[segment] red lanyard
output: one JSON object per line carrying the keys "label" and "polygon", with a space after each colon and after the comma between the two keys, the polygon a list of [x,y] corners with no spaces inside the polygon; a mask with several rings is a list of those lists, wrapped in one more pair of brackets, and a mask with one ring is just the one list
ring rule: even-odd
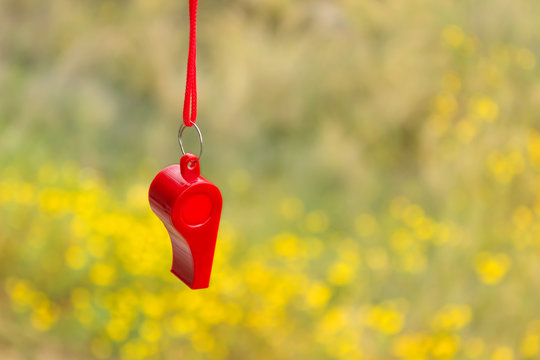
{"label": "red lanyard", "polygon": [[183,113],[183,119],[185,126],[189,127],[195,125],[197,114],[197,98],[196,75],[196,24],[198,0],[189,0],[190,33],[189,42],[189,50],[187,66],[186,86]]}

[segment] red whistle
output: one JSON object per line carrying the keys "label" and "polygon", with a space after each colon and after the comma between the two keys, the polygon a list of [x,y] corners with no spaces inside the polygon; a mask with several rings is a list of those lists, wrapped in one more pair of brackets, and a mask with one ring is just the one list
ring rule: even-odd
{"label": "red whistle", "polygon": [[197,157],[192,154],[185,154],[180,160],[180,164],[168,166],[155,177],[150,186],[149,193],[149,200],[151,208],[164,224],[170,236],[173,250],[173,260],[171,272],[192,289],[208,288],[210,278],[222,206],[222,198],[219,189],[213,184],[200,175],[200,165]]}

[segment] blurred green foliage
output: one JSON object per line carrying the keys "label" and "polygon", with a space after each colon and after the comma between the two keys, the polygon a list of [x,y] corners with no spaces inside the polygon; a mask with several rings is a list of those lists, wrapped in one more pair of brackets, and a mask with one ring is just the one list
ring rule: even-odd
{"label": "blurred green foliage", "polygon": [[537,59],[540,48],[540,3],[531,0],[515,1],[288,1],[268,0],[204,1],[200,3],[198,56],[199,122],[206,140],[202,172],[223,190],[224,208],[210,290],[190,291],[169,273],[171,250],[166,231],[147,206],[147,188],[155,173],[179,159],[176,131],[180,123],[187,52],[187,1],[132,1],[4,0],[0,1],[0,344],[1,359],[253,359],[537,359],[540,355],[540,161],[540,85]]}

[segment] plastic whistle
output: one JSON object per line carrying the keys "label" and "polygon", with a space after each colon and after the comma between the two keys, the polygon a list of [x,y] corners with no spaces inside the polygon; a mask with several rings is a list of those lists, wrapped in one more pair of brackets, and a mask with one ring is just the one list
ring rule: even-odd
{"label": "plastic whistle", "polygon": [[218,188],[213,184],[200,175],[200,165],[197,157],[189,153],[181,157],[179,165],[171,165],[164,169],[155,177],[150,186],[149,193],[149,200],[151,208],[164,224],[171,238],[173,257],[171,272],[192,289],[208,288],[209,284],[222,206],[222,197]]}

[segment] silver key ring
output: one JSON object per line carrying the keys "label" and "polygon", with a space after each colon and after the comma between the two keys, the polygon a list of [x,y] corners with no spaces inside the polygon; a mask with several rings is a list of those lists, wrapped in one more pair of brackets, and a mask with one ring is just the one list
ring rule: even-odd
{"label": "silver key ring", "polygon": [[[178,138],[180,147],[183,155],[187,154],[186,153],[182,142],[182,136],[185,129],[189,127],[184,124],[183,122],[180,128],[179,127]],[[196,130],[197,130],[200,142],[200,147],[199,154],[197,157],[197,161],[199,161],[202,156],[203,152],[203,141],[202,134],[198,126],[194,123],[192,123]]]}

